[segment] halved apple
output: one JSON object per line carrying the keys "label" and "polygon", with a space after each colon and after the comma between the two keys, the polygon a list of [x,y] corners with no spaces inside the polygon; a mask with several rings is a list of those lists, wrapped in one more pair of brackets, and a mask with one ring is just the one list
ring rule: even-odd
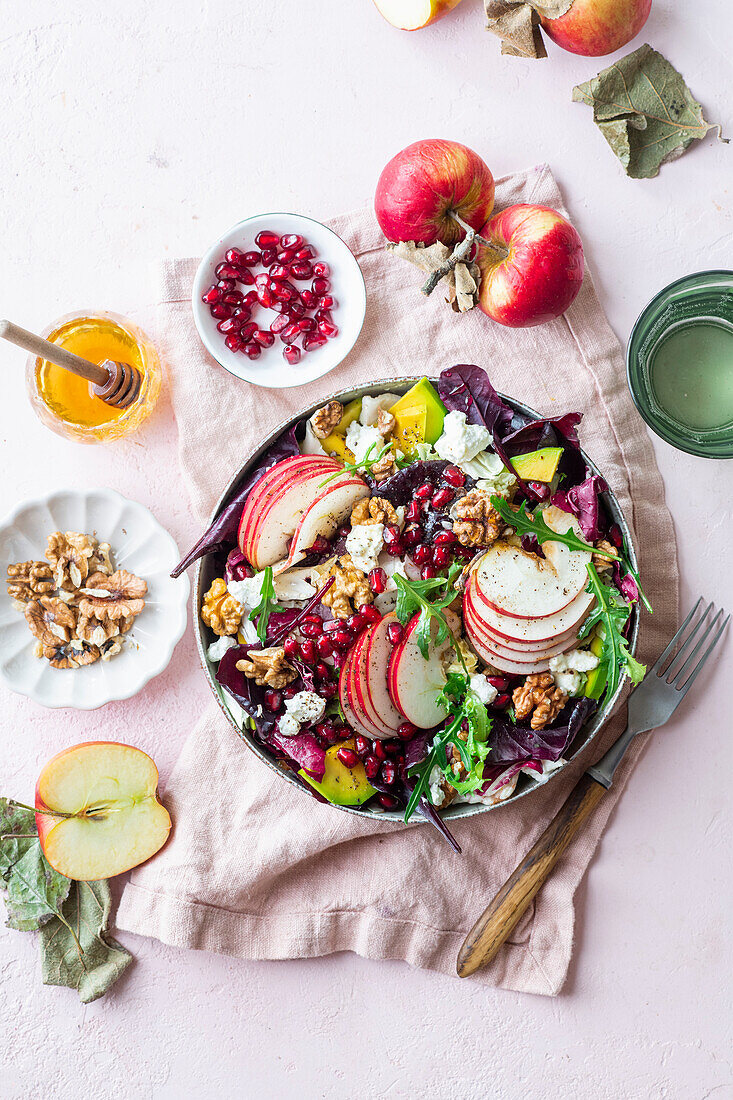
{"label": "halved apple", "polygon": [[[322,485],[323,477],[317,487],[318,493],[305,507],[296,523],[286,560],[281,562],[276,568],[276,573],[289,568],[303,558],[308,550],[319,536],[330,538],[341,524],[350,514],[358,500],[369,495],[369,488],[363,480],[355,475],[344,474],[326,486]],[[292,519],[286,526],[292,528]],[[277,514],[282,517],[282,509]]]}
{"label": "halved apple", "polygon": [[71,747],[54,756],[44,767],[37,781],[35,798],[36,824],[43,854],[54,869],[72,879],[90,881],[113,877],[147,860],[164,845],[171,827],[170,815],[157,798],[158,772],[152,759],[145,752],[118,742],[92,741]]}
{"label": "halved apple", "polygon": [[536,619],[518,619],[500,614],[486,603],[474,578],[471,573],[464,595],[464,615],[466,606],[470,607],[480,621],[488,626],[492,633],[498,636],[499,640],[509,644],[513,641],[546,641],[551,644],[565,636],[570,636],[587,614],[594,602],[594,597],[584,590],[566,607],[555,615]]}
{"label": "halved apple", "polygon": [[376,7],[386,20],[394,27],[411,31],[420,29],[439,19],[453,9],[462,0],[374,0]]}
{"label": "halved apple", "polygon": [[[416,614],[406,626],[402,641],[394,648],[389,662],[388,679],[389,693],[394,703],[407,720],[419,728],[429,729],[445,719],[447,711],[436,701],[446,682],[442,661],[452,643],[450,637],[438,646],[431,644],[428,651],[428,660],[423,657],[416,640],[416,631],[420,614]],[[433,622],[432,629],[433,639],[437,631],[437,623]]]}

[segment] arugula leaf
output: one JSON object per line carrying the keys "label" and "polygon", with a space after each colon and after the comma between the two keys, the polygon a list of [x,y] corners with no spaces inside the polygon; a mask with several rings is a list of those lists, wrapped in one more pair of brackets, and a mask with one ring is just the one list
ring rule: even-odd
{"label": "arugula leaf", "polygon": [[327,477],[319,484],[319,488],[326,486],[332,481],[339,477],[345,472],[358,474],[370,472],[373,466],[377,464],[386,454],[390,450],[392,445],[388,442],[372,457],[372,453],[376,447],[376,443],[372,443],[364,456],[360,461],[349,462],[345,461],[342,468]]}
{"label": "arugula leaf", "polygon": [[[465,669],[465,662],[443,612],[457,598],[454,586],[455,581],[462,571],[463,565],[454,562],[447,575],[426,580],[410,580],[398,573],[393,574],[398,591],[397,603],[395,609],[398,620],[404,625],[418,612],[420,616],[416,630],[416,640],[423,658],[428,660],[430,644],[439,645],[449,637],[453,640],[455,650]],[[432,634],[433,624],[437,624],[434,638]],[[436,598],[430,598],[434,593]]]}
{"label": "arugula leaf", "polygon": [[257,620],[256,628],[258,637],[264,648],[266,644],[267,628],[269,617],[272,612],[278,612],[284,610],[276,601],[272,566],[267,566],[261,573],[260,601],[248,616],[249,621]]}
{"label": "arugula leaf", "polygon": [[586,619],[578,635],[579,639],[587,637],[593,628],[599,623],[603,625],[601,662],[607,667],[606,689],[610,696],[614,693],[626,673],[635,685],[642,680],[646,672],[646,667],[635,659],[629,651],[623,630],[631,612],[630,606],[621,599],[616,589],[604,583],[592,563],[586,565],[589,578],[588,591],[595,595],[596,603]]}

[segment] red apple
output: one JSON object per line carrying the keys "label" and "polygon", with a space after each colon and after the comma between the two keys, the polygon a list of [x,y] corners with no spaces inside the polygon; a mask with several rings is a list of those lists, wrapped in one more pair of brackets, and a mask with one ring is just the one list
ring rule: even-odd
{"label": "red apple", "polygon": [[413,241],[429,245],[439,241],[451,246],[463,238],[464,231],[451,216],[452,211],[478,231],[492,212],[494,200],[494,180],[491,171],[477,154],[460,143],[438,139],[428,139],[412,143],[390,160],[381,173],[375,194],[375,213],[380,226],[389,241]]}
{"label": "red apple", "polygon": [[582,241],[573,226],[557,212],[547,207],[519,203],[494,215],[479,232],[497,245],[497,252],[479,243],[476,259],[481,271],[479,307],[492,319],[510,327],[527,327],[540,324],[560,316],[574,300],[581,286],[584,271]]}
{"label": "red apple", "polygon": [[569,52],[586,56],[603,56],[619,50],[634,38],[641,30],[649,16],[652,0],[574,0],[571,7],[563,16],[553,19],[542,17],[541,22],[544,29],[557,44]]}
{"label": "red apple", "polygon": [[397,28],[411,31],[420,29],[440,19],[454,8],[462,0],[374,0],[375,5],[382,16],[393,26]]}
{"label": "red apple", "polygon": [[121,873],[148,859],[160,849],[167,839],[171,826],[169,814],[157,798],[158,771],[152,759],[145,753],[131,746],[115,742],[93,741],[71,747],[54,756],[44,767],[37,781],[35,800],[36,824],[43,853],[53,868],[71,879],[89,881],[107,878]]}

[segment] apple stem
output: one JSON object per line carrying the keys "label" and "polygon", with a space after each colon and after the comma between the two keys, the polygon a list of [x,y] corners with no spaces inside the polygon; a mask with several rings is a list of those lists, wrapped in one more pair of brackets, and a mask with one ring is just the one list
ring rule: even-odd
{"label": "apple stem", "polygon": [[38,808],[21,803],[15,800],[10,799],[8,804],[14,807],[25,809],[37,814],[42,814],[58,818],[69,819],[83,817],[95,817],[109,812],[109,806],[103,806],[73,813],[61,811],[56,811]]}
{"label": "apple stem", "polygon": [[441,280],[454,269],[457,264],[466,260],[475,242],[479,242],[487,248],[496,253],[498,259],[505,259],[508,255],[508,250],[483,237],[459,215],[454,211],[450,211],[449,215],[464,231],[465,235],[463,239],[457,243],[451,254],[440,267],[431,273],[421,289],[423,294],[429,296]]}

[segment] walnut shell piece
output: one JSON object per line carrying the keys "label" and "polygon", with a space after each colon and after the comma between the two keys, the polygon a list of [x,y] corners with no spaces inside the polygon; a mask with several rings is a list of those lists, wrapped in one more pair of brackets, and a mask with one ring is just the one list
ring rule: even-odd
{"label": "walnut shell piece", "polygon": [[369,498],[363,498],[357,502],[352,511],[350,519],[351,526],[364,525],[370,525],[379,523],[396,525],[398,521],[397,513],[391,502],[384,498],[376,496]]}
{"label": "walnut shell piece", "polygon": [[79,615],[87,619],[95,618],[101,621],[135,618],[144,609],[145,603],[144,597],[147,593],[147,582],[124,569],[119,569],[112,574],[96,573],[88,578],[82,590],[83,597],[79,603]]}
{"label": "walnut shell piece", "polygon": [[456,501],[451,510],[451,514],[454,518],[453,532],[460,543],[465,546],[488,546],[497,540],[504,527],[504,521],[491,503],[490,494],[478,489],[473,489]]}
{"label": "walnut shell piece", "polygon": [[334,400],[329,402],[324,406],[316,411],[312,419],[312,423],[314,434],[320,439],[325,439],[331,434],[341,421],[344,411],[342,404]]}
{"label": "walnut shell piece", "polygon": [[555,685],[551,672],[543,672],[527,676],[525,682],[514,689],[512,697],[517,721],[525,721],[531,714],[530,727],[536,730],[543,728],[557,716],[567,702],[568,696]]}
{"label": "walnut shell piece", "polygon": [[7,567],[7,588],[8,594],[15,599],[25,602],[44,595],[49,595],[54,591],[55,585],[51,568],[47,562],[39,561],[26,561],[12,564]]}
{"label": "walnut shell piece", "polygon": [[70,640],[74,634],[76,623],[76,612],[61,599],[44,596],[39,599],[31,601],[26,608],[24,614],[32,634],[46,647],[57,648]]}
{"label": "walnut shell piece", "polygon": [[274,689],[281,689],[297,678],[297,671],[285,660],[285,652],[283,647],[272,647],[260,650],[251,650],[246,658],[236,663],[236,668],[244,673],[247,678],[253,679],[258,686],[268,686]]}
{"label": "walnut shell piece", "polygon": [[242,609],[240,604],[228,591],[225,580],[221,578],[216,578],[204,596],[200,614],[203,621],[218,636],[232,635],[236,634],[242,619]]}
{"label": "walnut shell piece", "polygon": [[322,603],[330,608],[335,618],[346,619],[360,607],[373,602],[374,596],[365,573],[355,566],[349,553],[338,558],[331,567],[323,581],[334,576],[334,583],[322,596]]}

